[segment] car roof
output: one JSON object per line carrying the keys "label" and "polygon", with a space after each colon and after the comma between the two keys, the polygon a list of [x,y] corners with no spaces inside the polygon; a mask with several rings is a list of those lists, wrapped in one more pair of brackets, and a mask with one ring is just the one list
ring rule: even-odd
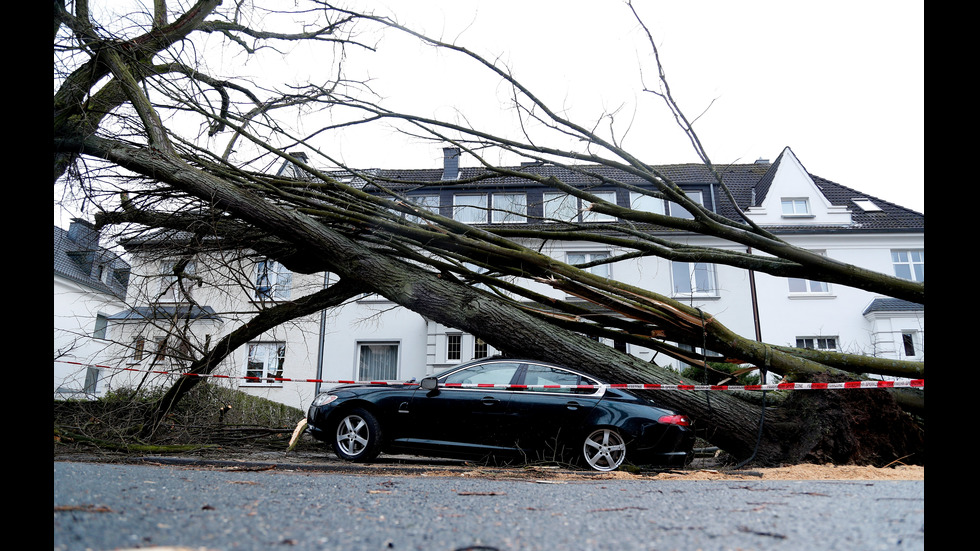
{"label": "car roof", "polygon": [[445,369],[432,375],[437,378],[456,371],[476,365],[499,362],[503,362],[541,365],[565,370],[587,377],[596,381],[602,384],[606,383],[600,378],[569,367],[551,362],[526,358],[502,356],[492,356],[478,359]]}

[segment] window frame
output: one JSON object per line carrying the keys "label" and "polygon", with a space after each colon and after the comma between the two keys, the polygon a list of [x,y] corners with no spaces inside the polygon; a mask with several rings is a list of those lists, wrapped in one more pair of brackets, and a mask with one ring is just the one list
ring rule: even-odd
{"label": "window frame", "polygon": [[488,343],[478,336],[474,335],[473,346],[473,359],[476,360],[483,359],[489,357],[490,348]]}
{"label": "window frame", "polygon": [[[491,206],[490,217],[491,223],[500,224],[518,224],[527,222],[528,208],[527,192],[499,192],[490,194],[490,200]],[[516,202],[510,201],[505,206],[498,205],[498,200],[506,197],[510,197],[521,198]]]}
{"label": "window frame", "polygon": [[[173,272],[174,267],[180,260],[169,259],[159,261],[158,266],[158,274],[159,282],[158,292],[156,296],[156,302],[161,303],[171,303],[178,304],[187,303],[193,296],[194,283],[185,284],[185,289],[188,296],[184,298],[178,278]],[[184,273],[193,276],[197,274],[196,260],[190,260],[185,267]],[[199,286],[201,282],[197,281],[195,285]],[[185,282],[192,281],[185,278]]]}
{"label": "window frame", "polygon": [[[824,336],[811,335],[813,336],[804,336],[796,337],[796,348],[800,348],[813,350],[824,351],[840,352],[840,340],[838,336],[822,335]],[[819,346],[822,340],[825,345],[830,341],[833,341],[833,348],[825,346]],[[812,341],[813,346],[806,346],[806,341]],[[802,340],[804,346],[800,346]]]}
{"label": "window frame", "polygon": [[923,355],[922,343],[920,338],[921,332],[917,330],[907,329],[900,331],[900,342],[901,346],[899,356],[903,358],[917,358]]}
{"label": "window frame", "polygon": [[[893,271],[896,277],[916,282],[924,282],[924,249],[892,249],[890,253]],[[908,277],[900,273],[899,267],[908,269]],[[906,259],[902,260],[897,257],[900,255],[905,255]],[[913,259],[914,256],[918,256],[918,260]]]}
{"label": "window frame", "polygon": [[[801,218],[814,216],[810,207],[809,197],[783,197],[780,199],[781,209],[781,216],[785,218]],[[801,212],[798,208],[801,204],[803,208]]]}
{"label": "window frame", "polygon": [[[415,194],[407,197],[410,203],[416,207],[434,214],[440,214],[440,208],[441,198],[439,194]],[[414,223],[420,223],[424,220],[422,217],[410,214],[406,214],[406,219]]]}
{"label": "window frame", "polygon": [[108,318],[105,314],[97,313],[95,319],[95,325],[92,337],[99,340],[108,340]]}
{"label": "window frame", "polygon": [[[244,371],[245,377],[258,377],[258,380],[250,379],[243,379],[242,386],[282,386],[282,381],[276,381],[271,379],[283,377],[286,352],[286,343],[282,341],[255,341],[247,344]],[[258,349],[267,350],[262,360],[261,375],[251,375],[255,370],[251,365],[255,356],[253,352]],[[270,370],[268,363],[270,359],[274,360],[275,370]],[[274,351],[275,357],[269,354]]]}
{"label": "window frame", "polygon": [[[694,298],[714,298],[718,297],[718,282],[716,265],[712,263],[696,262],[687,262],[671,261],[671,292],[673,297]],[[709,285],[706,290],[702,290],[697,285],[698,278],[696,276],[700,266],[704,266],[701,271],[708,274],[709,278]],[[686,291],[678,290],[678,271],[683,265],[687,274],[686,279],[688,286]]]}
{"label": "window frame", "polygon": [[[597,260],[611,258],[612,254],[608,251],[588,250],[586,251],[565,251],[565,259],[566,263],[573,266],[586,263],[592,262]],[[589,267],[583,269],[592,274],[609,279],[612,279],[612,262]],[[585,259],[581,261],[573,260],[571,256],[581,256]],[[601,269],[605,271],[604,274],[595,272],[596,269]]]}
{"label": "window frame", "polygon": [[[546,222],[555,224],[555,221],[573,223],[603,223],[616,221],[616,217],[606,214],[593,212],[586,209],[594,203],[564,192],[542,192],[542,214]],[[616,190],[602,190],[600,191],[590,191],[591,194],[610,203],[618,205]],[[557,208],[548,207],[557,204]]]}
{"label": "window frame", "polygon": [[[796,297],[811,296],[827,296],[831,294],[830,283],[817,280],[812,280],[804,278],[786,278],[788,284],[790,296]],[[826,256],[826,251],[821,251],[813,250],[809,252],[823,256]],[[798,286],[802,285],[805,290],[793,290],[794,284]]]}
{"label": "window frame", "polygon": [[[489,219],[488,213],[489,209],[489,194],[485,192],[481,193],[464,193],[453,193],[453,205],[452,216],[453,220],[466,224],[487,224]],[[464,197],[481,198],[480,204],[461,204],[457,200]],[[462,218],[461,213],[475,212],[480,215],[471,220]]]}
{"label": "window frame", "polygon": [[[649,195],[632,191],[630,193],[630,209],[640,212],[645,212],[667,216],[667,202],[664,197],[655,195]],[[641,208],[646,204],[650,203],[654,206],[659,205],[659,209]]]}
{"label": "window frame", "polygon": [[[597,213],[588,209],[595,203],[583,199],[580,202],[581,207],[580,211],[581,217],[581,222],[586,223],[594,223],[615,222],[617,217],[603,213]],[[615,190],[605,190],[601,191],[591,191],[590,193],[598,198],[615,205],[618,205],[617,198]]]}
{"label": "window frame", "polygon": [[[672,217],[684,219],[694,219],[694,214],[689,211],[678,203],[667,200],[667,215]],[[704,192],[701,190],[682,190],[686,196],[694,202],[703,207],[704,207]],[[675,207],[678,212],[675,215]]]}
{"label": "window frame", "polygon": [[[355,380],[366,381],[399,380],[401,365],[401,342],[397,340],[365,340],[363,341],[357,341],[355,348]],[[364,356],[363,349],[371,347],[386,347],[393,350],[394,362],[394,373],[389,375],[388,373],[380,373],[381,377],[374,376],[371,370],[384,369],[391,369],[387,365],[380,368],[376,366],[370,367],[368,372],[364,370]]]}
{"label": "window frame", "polygon": [[447,334],[446,359],[447,361],[461,361],[462,347],[462,339],[463,335],[460,333]]}
{"label": "window frame", "polygon": [[[279,262],[271,259],[265,258],[256,262],[255,267],[255,277],[253,281],[253,298],[258,301],[269,300],[273,301],[288,300],[291,294],[292,278],[292,272]],[[260,283],[263,276],[261,272],[264,265],[266,269],[264,276],[269,280],[268,287],[268,291],[263,292],[263,287]]]}

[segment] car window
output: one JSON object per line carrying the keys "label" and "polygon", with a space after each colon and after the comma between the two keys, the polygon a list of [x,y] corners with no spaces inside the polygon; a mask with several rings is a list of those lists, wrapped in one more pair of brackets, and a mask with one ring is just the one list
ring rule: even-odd
{"label": "car window", "polygon": [[510,384],[520,365],[519,363],[501,362],[481,364],[452,373],[441,380],[442,383],[451,384]]}
{"label": "car window", "polygon": [[[539,365],[528,365],[525,377],[524,384],[529,386],[538,385],[597,385],[596,381],[566,370]],[[596,393],[599,389],[577,389],[563,388],[557,389],[533,388],[532,391],[539,392],[569,393],[572,394],[591,394]]]}

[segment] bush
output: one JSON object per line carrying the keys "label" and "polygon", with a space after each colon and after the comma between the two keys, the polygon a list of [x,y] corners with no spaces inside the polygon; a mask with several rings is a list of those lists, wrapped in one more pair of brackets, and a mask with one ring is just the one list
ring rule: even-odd
{"label": "bush", "polygon": [[[305,417],[305,411],[218,385],[203,383],[194,387],[173,409],[152,439],[156,443],[173,445],[227,443],[231,434],[236,445],[261,444],[261,440],[275,440],[270,445],[276,448],[285,447],[279,434],[284,434],[286,442],[297,423]],[[54,422],[57,442],[59,433],[106,443],[125,444],[144,443],[139,437],[146,415],[163,394],[162,390],[115,389],[101,399],[90,401],[54,401]]]}

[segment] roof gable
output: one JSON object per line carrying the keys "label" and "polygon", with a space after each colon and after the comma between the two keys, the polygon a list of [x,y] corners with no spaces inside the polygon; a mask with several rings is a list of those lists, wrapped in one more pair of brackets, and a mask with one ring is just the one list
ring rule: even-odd
{"label": "roof gable", "polygon": [[745,212],[748,217],[758,224],[766,226],[799,226],[808,225],[831,226],[848,226],[852,224],[851,213],[846,205],[833,204],[793,153],[790,148],[786,147],[763,178],[755,186],[755,204],[749,206]]}

